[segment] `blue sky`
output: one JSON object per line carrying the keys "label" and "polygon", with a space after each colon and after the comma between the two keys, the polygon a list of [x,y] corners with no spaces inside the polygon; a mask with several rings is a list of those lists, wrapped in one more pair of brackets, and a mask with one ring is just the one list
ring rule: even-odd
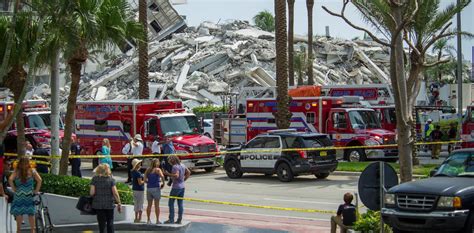
{"label": "blue sky", "polygon": [[[273,12],[274,0],[186,0],[189,2],[185,5],[179,5],[175,6],[179,13],[186,16],[189,25],[196,26],[203,21],[222,22],[231,19],[236,19],[252,21],[253,16],[264,9]],[[342,0],[315,0],[313,25],[314,34],[324,35],[326,26],[330,27],[331,36],[350,39],[357,36],[362,37],[363,33],[353,29],[340,19],[327,14],[321,7],[323,5],[335,11],[340,11],[342,4]],[[303,35],[307,35],[307,26],[306,7],[305,0],[296,0],[295,9],[295,33]],[[462,16],[463,30],[474,33],[474,3],[471,3],[463,12]],[[346,14],[348,18],[352,19],[358,25],[366,26],[359,13],[353,7],[349,7]],[[463,50],[464,58],[472,61],[472,47],[474,44],[474,40],[463,40]],[[442,8],[456,0],[441,0]],[[452,22],[456,26],[456,19]]]}

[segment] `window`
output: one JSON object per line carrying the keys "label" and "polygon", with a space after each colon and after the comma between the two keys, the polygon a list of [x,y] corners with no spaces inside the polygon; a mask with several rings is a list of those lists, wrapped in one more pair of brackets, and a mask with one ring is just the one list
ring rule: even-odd
{"label": "window", "polygon": [[256,138],[252,140],[246,145],[246,148],[263,148],[263,145],[265,141],[264,138]]}
{"label": "window", "polygon": [[345,112],[335,112],[337,113],[333,113],[333,127],[336,128],[347,128],[347,122]]}
{"label": "window", "polygon": [[304,148],[304,145],[301,139],[297,137],[286,137],[283,139],[285,143],[287,148]]}
{"label": "window", "polygon": [[316,122],[315,119],[315,113],[313,112],[309,112],[307,113],[306,114],[306,122],[309,124],[314,124]]}
{"label": "window", "polygon": [[108,124],[107,120],[96,120],[95,119],[94,124],[95,131],[103,132],[107,132],[108,128]]}
{"label": "window", "polygon": [[158,33],[159,33],[162,29],[159,24],[158,24],[156,20],[155,20],[150,23],[150,24],[157,34]]}
{"label": "window", "polygon": [[153,119],[149,120],[148,128],[148,132],[149,134],[154,136],[158,135],[157,125],[157,121],[156,119]]}
{"label": "window", "polygon": [[199,127],[199,123],[196,116],[175,116],[171,117],[162,117],[160,120],[160,125],[163,135],[180,133],[183,134],[197,134],[198,132]]}
{"label": "window", "polygon": [[153,3],[151,5],[150,3],[149,9],[157,12],[159,11],[159,8],[157,4]]}
{"label": "window", "polygon": [[266,140],[264,148],[280,148],[280,142],[279,137],[269,137],[267,138],[266,139]]}
{"label": "window", "polygon": [[212,125],[208,122],[204,121],[203,124],[204,127],[212,127]]}
{"label": "window", "polygon": [[131,133],[131,129],[132,127],[130,122],[129,121],[125,121],[124,123],[123,121],[123,129],[125,133]]}

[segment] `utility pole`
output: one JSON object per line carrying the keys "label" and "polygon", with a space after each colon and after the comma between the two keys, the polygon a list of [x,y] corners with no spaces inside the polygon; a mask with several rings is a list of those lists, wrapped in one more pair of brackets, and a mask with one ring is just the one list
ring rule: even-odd
{"label": "utility pole", "polygon": [[[457,94],[458,100],[458,112],[459,126],[460,124],[459,130],[461,136],[462,134],[462,121],[463,105],[462,98],[463,100],[462,83],[462,47],[461,42],[462,44],[461,37],[461,12],[460,10],[457,14],[457,76],[458,90]],[[461,0],[457,0],[457,5],[460,6],[461,4]]]}

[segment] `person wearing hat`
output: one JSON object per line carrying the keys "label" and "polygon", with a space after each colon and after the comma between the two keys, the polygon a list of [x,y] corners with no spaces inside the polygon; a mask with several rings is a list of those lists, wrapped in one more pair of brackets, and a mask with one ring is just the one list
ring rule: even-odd
{"label": "person wearing hat", "polygon": [[135,219],[134,222],[137,223],[141,222],[144,203],[144,174],[140,172],[140,169],[142,164],[142,160],[136,159],[136,158],[132,160],[133,171],[132,169],[132,187],[134,202]]}
{"label": "person wearing hat", "polygon": [[132,155],[132,156],[127,159],[127,166],[128,174],[128,178],[126,183],[130,183],[132,177],[131,175],[131,171],[133,167],[132,163],[132,159],[136,157],[137,156],[141,156],[143,152],[144,146],[142,138],[140,134],[136,134],[133,139],[130,140],[130,151]]}

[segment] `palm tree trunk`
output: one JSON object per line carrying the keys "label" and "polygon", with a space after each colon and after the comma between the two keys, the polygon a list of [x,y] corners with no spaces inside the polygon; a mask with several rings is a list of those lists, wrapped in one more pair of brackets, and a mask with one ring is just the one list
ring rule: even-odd
{"label": "palm tree trunk", "polygon": [[68,167],[68,159],[70,150],[69,150],[71,143],[71,138],[73,129],[75,129],[74,120],[74,115],[77,98],[78,93],[81,74],[82,63],[83,63],[82,59],[72,59],[69,63],[71,74],[71,84],[70,93],[68,98],[67,109],[65,119],[65,125],[68,127],[65,127],[63,142],[62,144],[63,148],[60,162],[60,166],[59,175],[67,175]]}
{"label": "palm tree trunk", "polygon": [[[59,115],[59,53],[57,50],[51,60],[50,71],[51,69],[51,131],[51,153],[54,157],[59,155],[59,120],[60,122]],[[59,159],[55,158],[52,161],[52,165],[51,174],[59,174]]]}
{"label": "palm tree trunk", "polygon": [[288,66],[289,78],[289,86],[293,86],[295,85],[294,64],[294,8],[295,0],[287,0],[288,2],[288,8],[289,12],[288,16],[289,18],[288,39],[288,60],[289,68]]}
{"label": "palm tree trunk", "polygon": [[308,64],[307,71],[308,81],[308,85],[314,85],[313,66],[313,16],[313,12],[314,0],[307,0],[306,3],[307,7],[308,21]]}
{"label": "palm tree trunk", "polygon": [[12,91],[14,95],[14,99],[15,103],[19,105],[20,109],[15,116],[16,121],[17,143],[17,155],[21,156],[25,155],[25,141],[26,143],[25,134],[25,129],[23,116],[22,105],[21,93],[24,87],[26,82],[27,74],[21,65],[14,65],[7,76],[7,80],[5,80],[5,85]]}
{"label": "palm tree trunk", "polygon": [[147,20],[147,0],[139,0],[139,22],[143,25],[144,35],[143,41],[139,41],[139,85],[139,99],[149,99],[148,74],[148,46],[147,29],[148,25]]}
{"label": "palm tree trunk", "polygon": [[275,0],[275,21],[276,57],[277,95],[277,111],[274,113],[276,121],[276,124],[279,129],[285,129],[289,128],[290,124],[291,113],[289,111],[288,83],[288,66],[287,39],[286,16],[286,0]]}

